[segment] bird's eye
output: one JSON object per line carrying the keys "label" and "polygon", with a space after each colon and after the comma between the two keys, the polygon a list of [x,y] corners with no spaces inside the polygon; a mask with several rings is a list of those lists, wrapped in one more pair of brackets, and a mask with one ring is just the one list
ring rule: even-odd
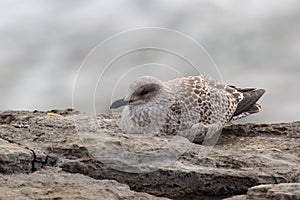
{"label": "bird's eye", "polygon": [[142,90],[140,94],[141,95],[146,95],[150,92],[147,90]]}

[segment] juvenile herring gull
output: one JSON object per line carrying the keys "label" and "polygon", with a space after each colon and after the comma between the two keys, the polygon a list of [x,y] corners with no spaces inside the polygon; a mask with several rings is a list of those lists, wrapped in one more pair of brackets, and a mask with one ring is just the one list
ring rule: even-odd
{"label": "juvenile herring gull", "polygon": [[151,134],[156,133],[173,134],[190,129],[196,124],[210,125],[213,124],[219,124],[223,125],[232,120],[235,120],[249,115],[261,111],[261,106],[256,103],[266,90],[253,88],[240,88],[230,85],[225,85],[211,79],[205,75],[198,76],[191,76],[174,79],[164,82],[154,77],[148,76],[141,77],[131,83],[127,94],[124,98],[114,101],[110,108],[115,109],[125,105],[121,117],[120,126],[123,131],[127,133],[140,134]]}

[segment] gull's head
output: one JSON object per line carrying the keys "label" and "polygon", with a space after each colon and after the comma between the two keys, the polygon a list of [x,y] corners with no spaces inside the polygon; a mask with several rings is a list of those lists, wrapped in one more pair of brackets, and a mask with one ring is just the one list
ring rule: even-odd
{"label": "gull's head", "polygon": [[160,91],[164,86],[163,82],[160,80],[154,77],[148,76],[144,76],[139,78],[132,82],[130,86],[127,94],[124,98],[114,101],[110,107],[110,109],[114,109],[123,106],[127,105],[132,106],[137,105],[144,104],[156,98],[160,92]]}

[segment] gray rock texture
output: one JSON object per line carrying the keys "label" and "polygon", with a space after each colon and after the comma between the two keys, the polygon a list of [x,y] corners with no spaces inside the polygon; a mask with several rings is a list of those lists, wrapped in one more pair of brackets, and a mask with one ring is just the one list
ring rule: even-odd
{"label": "gray rock texture", "polygon": [[66,199],[92,199],[115,200],[117,199],[122,200],[138,200],[142,199],[147,200],[152,200],[167,199],[152,196],[148,194],[131,191],[127,185],[119,183],[113,180],[96,180],[80,174],[71,174],[55,169],[48,169],[46,170],[42,170],[29,174],[24,174],[0,175],[0,189],[1,199],[10,200],[20,199],[24,200],[41,199],[49,199],[53,200]]}
{"label": "gray rock texture", "polygon": [[[10,195],[18,200],[24,194],[26,198],[47,199],[79,199],[86,194],[91,194],[84,199],[100,199],[101,195],[113,195],[112,199],[120,199],[123,194],[125,199],[131,197],[145,199],[164,197],[175,199],[220,199],[240,194],[259,195],[262,190],[256,189],[257,185],[273,183],[272,187],[281,191],[290,191],[291,195],[297,195],[295,190],[289,189],[291,185],[279,183],[292,183],[296,185],[300,182],[300,122],[276,124],[233,124],[224,128],[215,145],[213,141],[206,140],[202,145],[198,140],[191,144],[186,138],[171,136],[162,136],[144,137],[125,134],[119,129],[115,115],[111,114],[92,115],[82,114],[69,108],[68,110],[53,110],[48,112],[34,111],[6,111],[0,112],[0,182],[0,190],[7,193],[0,192],[0,199],[9,199]],[[49,181],[45,177],[55,177],[59,183]],[[106,189],[111,187],[110,192],[105,193]],[[124,188],[117,193],[119,187]],[[105,179],[116,181],[101,181]],[[121,184],[127,184],[131,190],[127,187]],[[64,187],[66,190],[57,190]]]}
{"label": "gray rock texture", "polygon": [[240,195],[225,199],[228,200],[300,200],[300,183],[282,183],[280,184],[271,184],[255,186],[249,189],[246,195]]}

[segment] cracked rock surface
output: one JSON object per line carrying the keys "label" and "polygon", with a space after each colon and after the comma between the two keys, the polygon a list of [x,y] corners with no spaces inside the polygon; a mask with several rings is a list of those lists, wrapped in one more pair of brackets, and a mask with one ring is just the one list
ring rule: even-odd
{"label": "cracked rock surface", "polygon": [[[191,142],[181,136],[151,136],[129,135],[124,133],[118,128],[116,116],[111,114],[93,115],[81,114],[71,109],[66,110],[53,110],[48,112],[34,111],[0,111],[0,192],[0,199],[9,199],[8,197],[16,197],[10,199],[81,199],[80,195],[91,194],[84,199],[157,199],[161,197],[176,199],[220,199],[240,194],[252,196],[262,192],[253,186],[264,184],[271,184],[275,188],[294,193],[286,183],[295,184],[294,188],[299,189],[300,176],[300,122],[275,124],[244,124],[230,125],[224,128],[221,135],[214,141],[208,140],[202,144],[197,141]],[[56,181],[44,177],[54,177]],[[123,189],[117,193],[119,187]]]}
{"label": "cracked rock surface", "polygon": [[55,169],[48,169],[46,170],[42,170],[29,174],[15,174],[8,176],[0,176],[0,189],[1,199],[10,200],[20,199],[24,200],[41,199],[51,199],[55,200],[62,199],[102,199],[113,200],[117,199],[128,200],[138,200],[142,199],[147,200],[151,200],[166,199],[164,198],[159,198],[148,194],[131,191],[127,185],[119,183],[113,180],[96,180],[80,174],[71,174]]}

